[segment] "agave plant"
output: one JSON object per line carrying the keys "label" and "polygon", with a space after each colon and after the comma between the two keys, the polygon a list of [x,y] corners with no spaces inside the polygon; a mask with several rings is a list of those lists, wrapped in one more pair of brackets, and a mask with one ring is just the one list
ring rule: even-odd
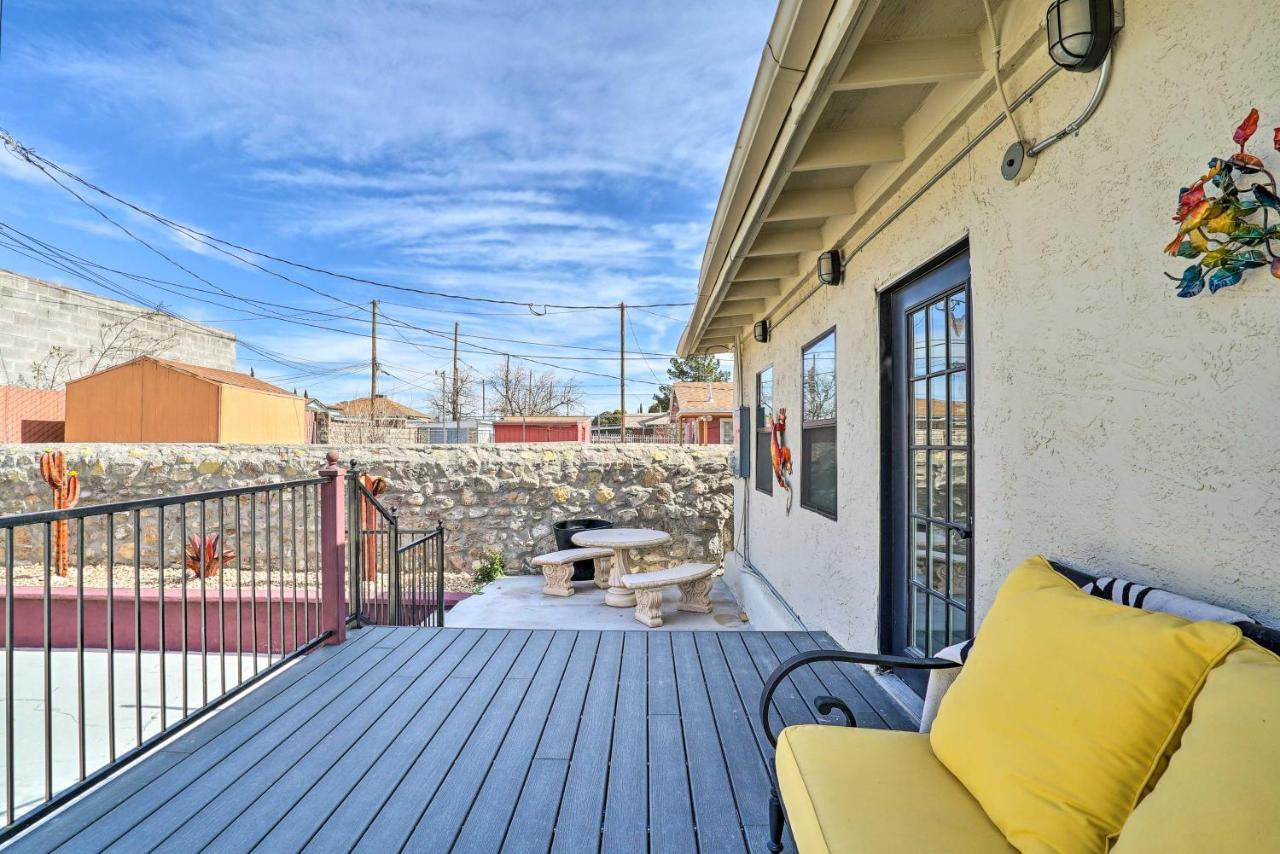
{"label": "agave plant", "polygon": [[185,556],[185,565],[198,578],[202,576],[207,577],[215,576],[223,565],[237,557],[234,551],[223,547],[222,539],[219,534],[210,534],[204,538],[203,547],[199,536],[193,535],[188,538]]}

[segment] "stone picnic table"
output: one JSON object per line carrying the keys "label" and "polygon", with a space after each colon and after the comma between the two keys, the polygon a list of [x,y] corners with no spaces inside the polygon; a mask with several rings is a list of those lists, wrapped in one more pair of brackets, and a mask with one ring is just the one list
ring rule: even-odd
{"label": "stone picnic table", "polygon": [[614,555],[609,576],[609,586],[605,596],[605,604],[614,607],[633,607],[636,603],[636,594],[624,586],[623,577],[629,572],[626,554],[628,549],[644,548],[668,544],[671,540],[671,535],[660,530],[632,528],[586,529],[573,535],[572,539],[575,545],[586,547],[599,547],[612,549]]}

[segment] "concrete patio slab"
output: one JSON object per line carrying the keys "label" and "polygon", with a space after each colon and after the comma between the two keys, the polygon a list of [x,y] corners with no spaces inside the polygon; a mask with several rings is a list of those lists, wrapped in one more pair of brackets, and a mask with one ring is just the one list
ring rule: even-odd
{"label": "concrete patio slab", "polygon": [[704,614],[676,611],[680,593],[674,587],[664,590],[662,610],[665,625],[650,630],[634,619],[634,608],[617,608],[604,605],[605,592],[589,581],[575,583],[575,595],[568,597],[553,597],[542,594],[542,576],[509,576],[490,583],[481,592],[461,602],[448,612],[445,624],[452,628],[498,628],[531,629],[674,631],[705,630],[753,630],[753,626],[739,618],[739,606],[722,578],[716,578],[711,594],[712,613]]}

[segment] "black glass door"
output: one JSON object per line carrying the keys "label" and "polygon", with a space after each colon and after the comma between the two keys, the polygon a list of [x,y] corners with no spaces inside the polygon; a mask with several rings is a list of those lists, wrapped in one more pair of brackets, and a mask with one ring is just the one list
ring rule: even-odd
{"label": "black glass door", "polygon": [[[972,635],[972,555],[971,409],[972,397],[969,270],[967,248],[950,255],[886,294],[882,302],[885,358],[886,471],[884,524],[885,598],[882,609],[882,646],[897,654],[929,656]],[[924,679],[904,672],[902,676],[921,691]]]}

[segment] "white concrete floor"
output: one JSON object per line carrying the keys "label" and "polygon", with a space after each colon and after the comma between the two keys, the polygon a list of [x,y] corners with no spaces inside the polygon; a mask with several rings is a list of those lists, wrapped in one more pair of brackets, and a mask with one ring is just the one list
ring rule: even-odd
{"label": "white concrete floor", "polygon": [[447,627],[594,630],[717,630],[724,631],[753,630],[753,625],[740,619],[739,607],[723,579],[717,577],[711,595],[713,611],[706,615],[676,610],[679,594],[675,587],[664,590],[663,627],[649,629],[634,619],[634,608],[615,608],[604,604],[604,592],[589,581],[575,583],[575,596],[557,597],[542,594],[542,576],[521,575],[502,578],[488,585],[479,593],[464,600],[446,613],[445,622]]}
{"label": "white concrete floor", "polygon": [[[42,802],[45,795],[45,721],[43,652],[38,650],[14,650],[14,795],[16,815]],[[137,729],[140,716],[143,741],[160,731],[160,653],[141,652],[141,707],[136,703],[134,654],[131,650],[114,653],[114,722],[116,755],[122,754],[137,745]],[[54,650],[51,654],[51,701],[52,787],[54,794],[79,780],[79,704],[76,678],[77,664],[75,650]],[[85,772],[90,773],[108,763],[110,757],[106,651],[86,649],[84,667]],[[182,653],[169,651],[164,657],[166,722],[170,727],[182,718]],[[188,712],[203,705],[201,656],[197,653],[187,656],[187,684]],[[218,674],[219,657],[211,652],[207,662],[208,700],[220,695],[223,686]],[[227,689],[237,685],[237,663],[233,652],[225,660]],[[254,655],[244,654],[242,665],[245,680],[252,675]],[[0,714],[4,707],[4,657],[0,654]],[[4,775],[0,772],[0,815],[4,815]],[[5,742],[0,739],[0,769],[5,768]],[[259,656],[259,669],[267,667],[266,656]]]}

